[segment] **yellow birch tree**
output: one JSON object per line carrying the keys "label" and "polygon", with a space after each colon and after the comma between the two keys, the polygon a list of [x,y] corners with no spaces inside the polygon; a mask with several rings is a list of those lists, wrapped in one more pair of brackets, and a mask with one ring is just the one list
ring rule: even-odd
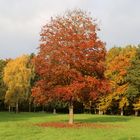
{"label": "yellow birch tree", "polygon": [[4,81],[7,87],[7,91],[5,97],[5,102],[9,104],[14,104],[16,108],[16,112],[18,112],[19,108],[19,102],[27,98],[28,96],[30,86],[30,82],[32,74],[31,68],[29,67],[29,63],[30,57],[28,55],[24,55],[8,62],[4,70]]}

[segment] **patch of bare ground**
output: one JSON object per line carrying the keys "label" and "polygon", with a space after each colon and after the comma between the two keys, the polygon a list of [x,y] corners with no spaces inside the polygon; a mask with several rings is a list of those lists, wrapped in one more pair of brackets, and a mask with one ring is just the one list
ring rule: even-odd
{"label": "patch of bare ground", "polygon": [[61,128],[84,128],[82,127],[87,128],[106,128],[110,129],[115,128],[119,128],[123,127],[119,125],[108,124],[94,123],[79,123],[69,124],[65,122],[46,122],[48,123],[43,123],[35,124],[36,126],[45,127]]}

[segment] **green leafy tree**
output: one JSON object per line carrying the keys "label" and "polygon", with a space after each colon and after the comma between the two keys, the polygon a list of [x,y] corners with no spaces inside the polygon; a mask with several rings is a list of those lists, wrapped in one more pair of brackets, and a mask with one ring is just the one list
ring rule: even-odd
{"label": "green leafy tree", "polygon": [[3,80],[3,76],[4,68],[8,60],[2,60],[1,58],[0,63],[0,103],[4,102],[4,99],[6,91],[6,87]]}
{"label": "green leafy tree", "polygon": [[137,110],[138,107],[136,107],[138,103],[139,105],[140,93],[140,45],[139,47],[138,45],[137,50],[135,57],[133,58],[131,62],[131,65],[128,69],[128,71],[127,78],[126,78],[129,84],[127,91],[127,96],[131,102],[133,105],[134,103],[135,108],[133,109]]}

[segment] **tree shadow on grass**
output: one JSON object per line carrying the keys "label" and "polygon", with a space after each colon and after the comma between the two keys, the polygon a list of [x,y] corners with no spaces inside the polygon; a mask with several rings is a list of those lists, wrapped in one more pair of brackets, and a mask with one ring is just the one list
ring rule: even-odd
{"label": "tree shadow on grass", "polygon": [[[24,121],[28,120],[32,118],[36,118],[41,117],[39,118],[46,117],[50,117],[48,116],[56,117],[55,120],[56,122],[58,119],[58,123],[59,121],[68,122],[68,120],[66,119],[62,119],[58,118],[57,120],[57,116],[55,116],[52,114],[37,112],[39,113],[23,113],[23,112],[16,114],[12,112],[11,113],[7,112],[0,112],[0,122],[16,121]],[[85,123],[83,122],[90,123],[105,123],[120,122],[126,122],[130,120],[132,118],[130,117],[122,116],[124,117],[119,116],[113,116],[109,115],[111,116],[101,115],[102,116],[96,115],[88,115],[86,116],[81,114],[81,116],[79,117],[76,116],[74,119],[75,122],[80,122]],[[60,113],[59,115],[61,115]]]}
{"label": "tree shadow on grass", "polygon": [[95,123],[105,123],[120,122],[126,122],[130,120],[132,118],[128,117],[114,116],[93,116],[89,117],[85,119],[75,119],[76,122],[80,122]]}
{"label": "tree shadow on grass", "polygon": [[[86,123],[106,123],[121,122],[126,122],[132,119],[130,118],[132,117],[122,116],[110,116],[112,115],[108,116],[101,115],[101,116],[96,115],[98,116],[94,115],[90,115],[90,116],[85,117],[87,118],[84,117],[83,119],[75,117],[74,120],[75,122]],[[61,120],[65,122],[69,120]]]}
{"label": "tree shadow on grass", "polygon": [[17,114],[13,112],[0,112],[0,122],[4,122],[17,121],[24,121],[28,120],[32,118],[41,117],[45,117],[50,115],[52,114],[42,113],[29,113],[25,112],[17,113]]}

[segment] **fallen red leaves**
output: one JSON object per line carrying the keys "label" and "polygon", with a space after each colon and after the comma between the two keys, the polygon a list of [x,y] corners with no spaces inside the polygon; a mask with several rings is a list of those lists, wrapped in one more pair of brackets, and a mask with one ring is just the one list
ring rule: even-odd
{"label": "fallen red leaves", "polygon": [[36,126],[45,127],[61,128],[80,128],[84,127],[91,128],[120,128],[121,126],[109,124],[103,124],[97,123],[99,124],[95,123],[74,123],[73,125],[69,124],[66,122],[49,122],[45,123],[35,124]]}

